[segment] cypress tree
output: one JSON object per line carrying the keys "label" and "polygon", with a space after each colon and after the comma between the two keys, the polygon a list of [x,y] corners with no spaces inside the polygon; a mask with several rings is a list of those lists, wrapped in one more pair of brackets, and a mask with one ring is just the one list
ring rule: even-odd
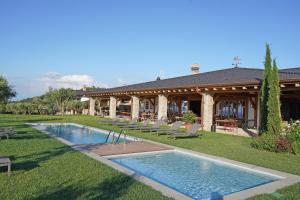
{"label": "cypress tree", "polygon": [[272,65],[271,52],[269,44],[266,44],[266,54],[265,58],[264,67],[263,80],[261,90],[261,114],[260,133],[262,133],[268,131],[268,107],[269,91],[270,87],[269,85],[270,77],[272,69]]}
{"label": "cypress tree", "polygon": [[279,78],[277,65],[275,59],[273,62],[273,68],[270,75],[269,84],[269,96],[267,104],[268,106],[267,128],[269,134],[272,134],[276,135],[280,133],[281,123],[280,101],[280,95]]}

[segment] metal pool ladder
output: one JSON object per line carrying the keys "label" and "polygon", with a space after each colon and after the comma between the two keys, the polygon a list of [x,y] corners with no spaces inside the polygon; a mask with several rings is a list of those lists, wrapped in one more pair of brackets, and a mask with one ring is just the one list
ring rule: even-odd
{"label": "metal pool ladder", "polygon": [[126,137],[125,130],[122,129],[119,134],[115,142],[115,132],[114,132],[111,130],[110,130],[108,135],[107,136],[105,143],[107,143],[111,133],[113,134],[112,137],[113,135],[112,141],[113,145],[116,141],[116,144],[119,140],[122,133],[124,134],[124,137]]}

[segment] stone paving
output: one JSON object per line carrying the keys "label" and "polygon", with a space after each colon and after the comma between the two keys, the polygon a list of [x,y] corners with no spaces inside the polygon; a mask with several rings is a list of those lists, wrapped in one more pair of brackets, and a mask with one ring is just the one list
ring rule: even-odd
{"label": "stone paving", "polygon": [[124,142],[113,144],[105,144],[85,145],[81,145],[82,148],[86,150],[90,151],[101,156],[115,155],[122,154],[135,153],[146,152],[157,151],[168,150],[172,150],[173,148],[162,145],[152,143],[144,141],[131,141],[129,142]]}

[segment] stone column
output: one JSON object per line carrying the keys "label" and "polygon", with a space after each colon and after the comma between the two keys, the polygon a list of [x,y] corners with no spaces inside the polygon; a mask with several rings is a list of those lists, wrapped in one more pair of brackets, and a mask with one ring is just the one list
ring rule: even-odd
{"label": "stone column", "polygon": [[213,105],[214,107],[213,95],[212,95],[208,93],[202,93],[202,106],[201,104],[202,110],[202,120],[203,130],[207,131],[211,131],[211,127],[213,124]]}
{"label": "stone column", "polygon": [[259,132],[260,128],[260,122],[261,118],[260,120],[261,107],[260,109],[261,105],[261,97],[259,93],[258,92],[258,96],[257,99],[258,97],[257,104],[257,112],[256,110],[257,114],[256,112],[257,116],[257,119],[256,117],[257,123],[257,129]]}
{"label": "stone column", "polygon": [[116,112],[117,100],[116,98],[111,96],[110,98],[109,107],[109,115],[111,119],[116,118]]}
{"label": "stone column", "polygon": [[131,99],[131,117],[132,119],[137,118],[138,120],[139,116],[139,108],[140,110],[139,106],[140,102],[139,104],[139,98],[135,96],[132,96]]}
{"label": "stone column", "polygon": [[160,120],[162,119],[167,120],[167,115],[168,105],[168,101],[167,96],[163,95],[159,94],[161,95],[158,95],[158,119]]}
{"label": "stone column", "polygon": [[95,99],[91,97],[89,99],[89,115],[90,115],[94,116],[95,114]]}

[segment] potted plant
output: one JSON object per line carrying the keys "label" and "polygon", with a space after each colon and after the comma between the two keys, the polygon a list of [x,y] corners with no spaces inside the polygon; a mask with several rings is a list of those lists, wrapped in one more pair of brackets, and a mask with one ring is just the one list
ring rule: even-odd
{"label": "potted plant", "polygon": [[196,119],[197,121],[197,115],[191,111],[189,111],[183,114],[183,120],[185,123],[185,128],[189,129],[190,127],[191,129],[192,124],[195,123]]}

